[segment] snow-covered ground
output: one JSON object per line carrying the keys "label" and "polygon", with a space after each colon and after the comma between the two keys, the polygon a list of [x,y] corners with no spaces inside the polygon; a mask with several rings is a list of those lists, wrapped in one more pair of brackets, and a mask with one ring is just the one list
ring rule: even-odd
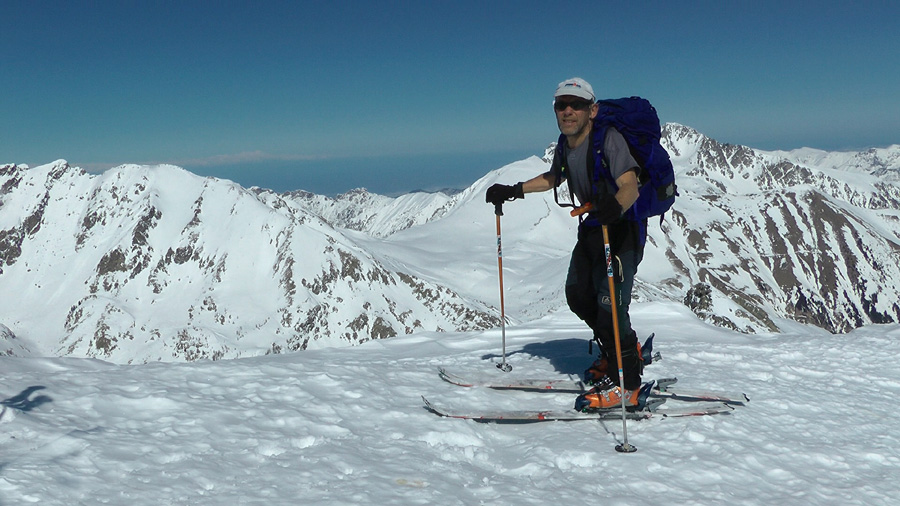
{"label": "snow-covered ground", "polygon": [[[613,448],[621,439],[621,421],[499,425],[440,418],[422,408],[421,395],[457,408],[568,408],[573,395],[463,389],[440,381],[434,371],[440,364],[462,373],[504,375],[492,365],[500,359],[500,330],[468,333],[422,333],[345,348],[212,362],[116,365],[86,358],[0,358],[0,505],[29,504],[226,505],[239,504],[601,504],[606,505],[771,504],[900,505],[900,429],[895,416],[900,385],[900,325],[863,327],[847,335],[832,335],[819,329],[784,322],[784,334],[747,336],[708,326],[678,303],[649,302],[633,306],[635,326],[643,336],[654,331],[663,360],[646,369],[645,379],[677,375],[682,386],[745,391],[752,401],[731,415],[629,422],[628,436],[639,452],[619,455]],[[507,329],[508,377],[576,376],[590,363],[584,326],[565,311]]]}

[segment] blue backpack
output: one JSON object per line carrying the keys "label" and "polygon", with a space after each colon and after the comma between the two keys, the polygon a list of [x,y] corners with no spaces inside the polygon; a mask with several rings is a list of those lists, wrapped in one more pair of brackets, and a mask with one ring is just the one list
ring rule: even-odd
{"label": "blue backpack", "polygon": [[[592,140],[595,153],[601,154],[607,128],[611,126],[617,129],[624,137],[634,158],[642,169],[639,175],[641,186],[638,199],[626,213],[625,217],[633,221],[640,221],[653,216],[661,216],[673,206],[677,193],[674,170],[668,153],[660,144],[661,131],[659,119],[656,110],[647,100],[640,97],[632,97],[599,101],[599,110],[594,122],[594,135]],[[602,174],[613,189],[617,188],[604,160]],[[599,179],[599,165],[595,164],[595,181]]]}
{"label": "blue backpack", "polygon": [[[641,169],[638,178],[641,185],[638,199],[624,215],[627,220],[640,222],[652,216],[661,216],[673,206],[677,192],[673,165],[667,152],[660,144],[661,131],[659,119],[656,110],[647,100],[640,97],[631,97],[598,101],[599,111],[594,120],[592,133],[593,157],[602,156],[602,164],[594,163],[593,177],[595,189],[603,177],[614,191],[618,189],[608,167],[606,158],[603,154],[603,145],[608,127],[613,127],[620,132],[629,146],[631,154]],[[561,135],[558,148],[565,142],[565,137]]]}

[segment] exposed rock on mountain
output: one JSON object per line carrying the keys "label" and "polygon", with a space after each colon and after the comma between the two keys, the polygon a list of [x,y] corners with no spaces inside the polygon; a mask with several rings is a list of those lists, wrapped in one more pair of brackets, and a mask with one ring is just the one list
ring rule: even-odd
{"label": "exposed rock on mountain", "polygon": [[[900,185],[888,175],[900,173],[900,146],[878,152],[878,162],[861,167],[859,153],[833,154],[812,158],[799,152],[771,153],[716,142],[685,126],[670,124],[664,128],[665,144],[676,164],[682,196],[663,229],[666,233],[653,233],[655,242],[684,279],[670,279],[671,286],[679,291],[700,285],[709,287],[714,305],[694,310],[714,323],[745,331],[777,328],[777,318],[788,318],[811,323],[835,332],[844,332],[869,323],[900,321],[900,292],[896,281],[900,279]],[[824,163],[817,166],[803,164],[803,160]],[[687,296],[694,301],[696,293]]]}

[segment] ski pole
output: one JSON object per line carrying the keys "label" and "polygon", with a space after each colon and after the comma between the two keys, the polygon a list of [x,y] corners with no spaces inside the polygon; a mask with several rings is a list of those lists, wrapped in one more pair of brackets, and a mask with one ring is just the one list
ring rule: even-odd
{"label": "ski pole", "polygon": [[500,296],[501,323],[502,343],[502,362],[496,367],[504,372],[508,372],[512,370],[512,366],[506,362],[506,344],[505,321],[505,310],[504,299],[503,278],[502,255],[501,228],[502,203],[496,203],[495,208],[497,239],[497,251],[499,276]]}
{"label": "ski pole", "polygon": [[615,294],[614,272],[613,270],[610,244],[607,225],[603,225],[602,229],[607,266],[607,274],[608,278],[613,325],[615,346],[619,378],[619,385],[621,396],[621,408],[623,428],[623,443],[615,447],[616,451],[622,453],[629,453],[636,452],[637,448],[628,443],[625,398],[624,379],[622,353],[621,349],[619,324],[617,312],[617,304]]}

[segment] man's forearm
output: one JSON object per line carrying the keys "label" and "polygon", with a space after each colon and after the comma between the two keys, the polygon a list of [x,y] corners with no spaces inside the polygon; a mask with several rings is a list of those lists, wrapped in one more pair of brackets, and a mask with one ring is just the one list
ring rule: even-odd
{"label": "man's forearm", "polygon": [[524,182],[522,187],[524,193],[531,193],[547,191],[554,187],[555,179],[553,175],[549,171]]}

